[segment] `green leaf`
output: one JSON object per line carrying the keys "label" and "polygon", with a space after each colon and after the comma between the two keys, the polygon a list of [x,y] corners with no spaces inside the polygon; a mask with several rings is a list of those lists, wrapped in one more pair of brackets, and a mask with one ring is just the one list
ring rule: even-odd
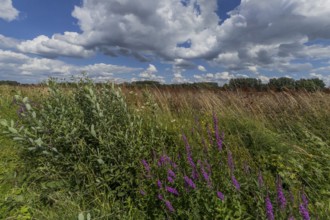
{"label": "green leaf", "polygon": [[89,212],[86,217],[87,217],[87,220],[91,220],[91,214]]}
{"label": "green leaf", "polygon": [[0,122],[0,124],[7,127],[8,125],[8,124],[7,120],[3,119],[1,119]]}
{"label": "green leaf", "polygon": [[84,216],[83,213],[80,213],[78,216],[78,220],[84,220]]}
{"label": "green leaf", "polygon": [[12,133],[17,134],[18,133],[16,129],[12,127],[9,127],[8,130]]}
{"label": "green leaf", "polygon": [[91,133],[93,137],[96,137],[96,133],[94,128],[94,124],[92,124],[91,127]]}
{"label": "green leaf", "polygon": [[30,111],[32,108],[30,104],[28,103],[26,103],[25,106],[28,111]]}

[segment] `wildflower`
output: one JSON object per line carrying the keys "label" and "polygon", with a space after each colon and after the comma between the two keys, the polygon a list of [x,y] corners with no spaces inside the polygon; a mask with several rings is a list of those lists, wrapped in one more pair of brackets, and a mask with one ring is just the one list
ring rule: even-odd
{"label": "wildflower", "polygon": [[203,177],[209,186],[211,186],[210,176],[208,174],[205,170],[203,166],[202,165],[201,170]]}
{"label": "wildflower", "polygon": [[168,182],[173,183],[174,183],[174,179],[170,176],[167,177]]}
{"label": "wildflower", "polygon": [[159,180],[157,180],[157,185],[160,190],[162,187],[162,182]]}
{"label": "wildflower", "polygon": [[162,195],[161,194],[157,194],[159,195],[157,196],[159,200],[163,200],[164,199]]}
{"label": "wildflower", "polygon": [[192,174],[192,178],[195,180],[197,180],[199,177],[198,173],[196,169],[193,169]]}
{"label": "wildflower", "polygon": [[303,218],[303,220],[310,220],[309,212],[308,211],[307,207],[304,206],[304,204],[300,204],[299,209],[299,211],[301,215]]}
{"label": "wildflower", "polygon": [[185,135],[183,133],[182,137],[184,141],[186,146],[187,158],[188,162],[192,168],[195,168],[196,166],[194,162],[193,163],[191,148],[189,144]]}
{"label": "wildflower", "polygon": [[303,204],[306,209],[308,208],[308,200],[304,192],[301,196]]}
{"label": "wildflower", "polygon": [[140,194],[144,196],[146,195],[146,192],[144,190],[140,190]]}
{"label": "wildflower", "polygon": [[234,164],[231,151],[229,149],[228,154],[228,167],[229,167],[231,172],[235,171],[234,170]]}
{"label": "wildflower", "polygon": [[188,176],[184,176],[184,180],[187,186],[189,186],[191,188],[195,189],[196,187],[195,182],[194,184],[193,180],[191,180]]}
{"label": "wildflower", "polygon": [[279,206],[282,210],[285,208],[286,204],[286,200],[285,196],[283,192],[282,185],[280,177],[278,177],[277,186],[277,198]]}
{"label": "wildflower", "polygon": [[238,181],[237,180],[233,174],[231,177],[232,182],[234,186],[237,190],[240,190],[240,185]]}
{"label": "wildflower", "polygon": [[260,189],[263,185],[263,178],[262,173],[259,169],[258,178],[258,183]]}
{"label": "wildflower", "polygon": [[173,177],[171,178],[176,178],[176,174],[170,169],[168,171],[168,176]]}
{"label": "wildflower", "polygon": [[167,165],[166,164],[171,161],[169,157],[167,155],[163,155],[159,158],[158,163],[159,168],[161,166]]}
{"label": "wildflower", "polygon": [[144,159],[143,158],[142,163],[145,169],[148,173],[149,174],[151,170],[150,166],[146,160]]}
{"label": "wildflower", "polygon": [[274,220],[273,206],[272,205],[271,201],[268,195],[267,196],[265,200],[266,207],[266,211],[267,219],[270,220]]}
{"label": "wildflower", "polygon": [[[222,150],[222,141],[223,141],[219,134],[218,121],[218,120],[215,113],[213,113],[214,130],[215,132],[216,140],[219,152],[220,151]],[[223,138],[224,134],[224,132],[222,135]]]}
{"label": "wildflower", "polygon": [[218,191],[217,192],[217,196],[220,200],[224,201],[224,196],[222,192]]}
{"label": "wildflower", "polygon": [[171,201],[166,200],[165,203],[168,210],[173,213],[175,211],[171,203],[169,202]]}
{"label": "wildflower", "polygon": [[289,217],[289,219],[287,220],[295,220],[293,216]]}
{"label": "wildflower", "polygon": [[179,195],[178,191],[176,189],[172,187],[166,186],[166,191],[177,196]]}

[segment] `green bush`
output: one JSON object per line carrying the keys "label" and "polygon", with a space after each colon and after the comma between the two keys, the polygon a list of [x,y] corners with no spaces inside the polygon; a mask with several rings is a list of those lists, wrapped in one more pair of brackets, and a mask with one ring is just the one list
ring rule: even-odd
{"label": "green bush", "polygon": [[149,124],[143,123],[142,119],[129,109],[120,90],[111,85],[105,84],[97,86],[87,79],[82,79],[69,89],[53,80],[48,81],[49,95],[42,103],[36,103],[26,98],[15,96],[15,101],[19,106],[19,118],[18,122],[2,120],[1,124],[6,127],[6,134],[11,136],[15,140],[21,142],[25,149],[25,157],[27,164],[43,173],[39,178],[45,178],[49,181],[53,179],[53,184],[58,185],[68,184],[72,190],[81,190],[91,196],[100,191],[106,192],[116,197],[126,197],[131,195],[137,185],[136,180],[137,159],[154,146],[160,146],[164,139],[162,135],[155,135],[156,132],[163,134]]}

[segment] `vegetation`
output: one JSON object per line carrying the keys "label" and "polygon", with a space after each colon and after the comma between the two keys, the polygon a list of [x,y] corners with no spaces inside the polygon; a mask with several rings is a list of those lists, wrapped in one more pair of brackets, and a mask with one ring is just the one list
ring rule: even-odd
{"label": "vegetation", "polygon": [[[109,84],[95,84],[86,78],[68,86],[50,80],[47,86],[27,87],[0,86],[0,114],[2,134],[1,140],[0,196],[0,218],[5,219],[162,219],[170,218],[177,219],[288,219],[292,217],[296,219],[326,219],[330,214],[330,126],[330,96],[317,90],[312,93],[283,91],[279,93],[268,91],[257,93],[247,93],[240,91],[222,91],[199,88],[189,89],[182,87],[163,87],[117,86]],[[260,85],[260,81],[250,80],[248,85]]]}

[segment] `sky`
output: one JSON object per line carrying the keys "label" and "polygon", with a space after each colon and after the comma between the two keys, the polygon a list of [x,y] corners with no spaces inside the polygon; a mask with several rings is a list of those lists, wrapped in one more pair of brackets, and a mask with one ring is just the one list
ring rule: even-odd
{"label": "sky", "polygon": [[86,72],[88,76],[97,81],[130,82],[144,80],[153,80],[165,83],[217,82],[222,85],[232,78],[251,77],[267,82],[270,78],[287,77],[296,79],[303,78],[320,78],[330,87],[330,0],[275,0],[271,1],[247,0],[84,0],[0,0],[0,80],[13,80],[23,83],[37,83],[52,77],[60,79],[69,79],[73,76],[81,76],[81,72]]}

